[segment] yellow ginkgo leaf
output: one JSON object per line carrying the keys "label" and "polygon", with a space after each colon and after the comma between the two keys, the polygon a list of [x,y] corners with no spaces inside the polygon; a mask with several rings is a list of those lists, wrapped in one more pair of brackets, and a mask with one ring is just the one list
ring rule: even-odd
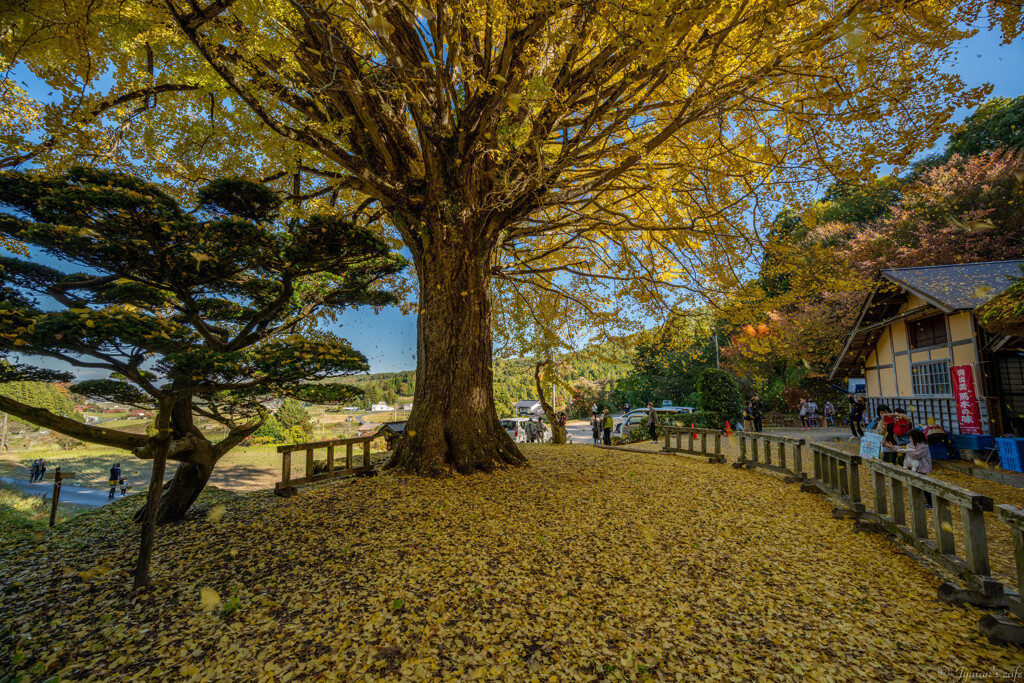
{"label": "yellow ginkgo leaf", "polygon": [[226,512],[226,506],[222,505],[217,505],[210,509],[207,514],[207,518],[210,522],[215,523],[219,522],[224,516]]}
{"label": "yellow ginkgo leaf", "polygon": [[205,611],[210,611],[220,606],[221,602],[220,596],[214,589],[206,587],[200,588],[200,598],[202,609]]}

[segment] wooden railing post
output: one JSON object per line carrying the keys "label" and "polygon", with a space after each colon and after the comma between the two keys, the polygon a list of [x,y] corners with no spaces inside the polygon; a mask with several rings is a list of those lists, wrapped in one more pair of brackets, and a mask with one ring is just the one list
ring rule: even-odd
{"label": "wooden railing post", "polygon": [[779,464],[782,468],[786,468],[787,464],[786,447],[784,442],[780,441],[778,444],[778,454]]}
{"label": "wooden railing post", "polygon": [[746,460],[747,446],[747,436],[742,434],[739,438],[740,460],[745,461]]}
{"label": "wooden railing post", "polygon": [[707,455],[707,433],[702,431],[700,434],[701,442],[701,455]]}
{"label": "wooden railing post", "polygon": [[346,469],[349,470],[353,469],[353,444],[349,442],[346,446]]}
{"label": "wooden railing post", "polygon": [[822,454],[820,450],[815,448],[812,443],[813,467],[813,475],[814,479],[820,482],[823,481],[823,471]]}
{"label": "wooden railing post", "polygon": [[759,462],[759,443],[760,439],[756,436],[751,436],[752,456],[752,460],[755,462]]}
{"label": "wooden railing post", "polygon": [[861,492],[859,470],[859,456],[852,456],[848,464],[849,472],[849,493],[851,500],[855,503],[861,503]]}
{"label": "wooden railing post", "polygon": [[803,460],[802,456],[803,440],[801,440],[794,446],[794,470],[797,475],[803,476]]}
{"label": "wooden railing post", "polygon": [[[977,510],[965,505],[961,505],[962,524],[964,537],[965,557],[968,569],[976,575],[983,576],[991,574],[985,522],[983,511]],[[1024,571],[1020,561],[1024,559],[1024,547],[1017,546],[1018,572]],[[1019,582],[1017,586],[1024,586]]]}
{"label": "wooden railing post", "polygon": [[910,494],[911,530],[915,539],[928,539],[925,507],[924,492],[925,491],[911,483],[909,489]]}
{"label": "wooden railing post", "polygon": [[933,494],[933,520],[935,529],[936,545],[939,552],[944,554],[955,555],[955,542],[953,530],[950,503],[945,497]]}
{"label": "wooden railing post", "polygon": [[893,477],[889,477],[889,483],[891,496],[892,510],[892,518],[894,523],[899,526],[906,526],[906,520],[903,482]]}
{"label": "wooden railing post", "polygon": [[721,458],[721,433],[716,433],[714,436],[714,454],[717,458]]}
{"label": "wooden railing post", "polygon": [[877,514],[882,515],[886,515],[888,510],[886,494],[886,480],[885,476],[882,472],[874,471],[872,473],[873,483],[874,507]]}
{"label": "wooden railing post", "polygon": [[370,456],[370,441],[368,440],[363,442],[363,467],[368,469],[371,465]]}
{"label": "wooden railing post", "polygon": [[287,487],[291,479],[291,451],[284,451],[282,455],[282,483],[283,487]]}
{"label": "wooden railing post", "polygon": [[314,464],[314,449],[309,447],[306,451],[305,464],[305,476],[309,477],[313,476]]}
{"label": "wooden railing post", "polygon": [[830,483],[830,486],[833,491],[838,491],[840,486],[839,481],[839,464],[838,460],[830,455],[828,455]]}
{"label": "wooden railing post", "polygon": [[335,455],[334,450],[334,445],[327,446],[327,468],[328,474],[333,475],[335,467],[334,462]]}

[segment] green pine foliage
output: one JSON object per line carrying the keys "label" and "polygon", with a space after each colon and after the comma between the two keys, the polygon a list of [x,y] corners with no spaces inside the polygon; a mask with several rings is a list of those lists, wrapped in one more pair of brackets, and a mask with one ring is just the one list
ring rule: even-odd
{"label": "green pine foliage", "polygon": [[0,395],[4,396],[36,408],[44,408],[57,415],[72,418],[83,422],[83,417],[75,411],[75,403],[68,392],[64,391],[56,385],[51,383],[34,381],[0,383]]}

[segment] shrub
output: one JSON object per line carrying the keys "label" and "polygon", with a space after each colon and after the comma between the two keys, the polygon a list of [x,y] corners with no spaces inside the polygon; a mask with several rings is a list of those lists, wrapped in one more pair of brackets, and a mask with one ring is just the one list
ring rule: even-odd
{"label": "shrub", "polygon": [[81,447],[85,445],[83,441],[63,435],[59,435],[56,440],[58,446],[61,450],[68,451]]}
{"label": "shrub", "polygon": [[701,412],[699,413],[703,422],[716,425],[708,428],[723,429],[726,420],[732,421],[740,418],[742,414],[742,400],[737,382],[728,372],[715,368],[708,368],[702,374],[698,383],[698,389],[700,396]]}

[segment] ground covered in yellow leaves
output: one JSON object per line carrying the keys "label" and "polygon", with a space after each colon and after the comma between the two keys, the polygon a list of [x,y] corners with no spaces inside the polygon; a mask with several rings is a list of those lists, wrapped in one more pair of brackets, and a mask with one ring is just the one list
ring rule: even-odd
{"label": "ground covered in yellow leaves", "polygon": [[392,475],[305,487],[296,498],[206,493],[189,521],[161,530],[156,547],[153,590],[137,598],[129,592],[136,537],[130,499],[78,517],[28,545],[1,550],[0,671],[20,672],[33,682],[60,675],[60,680],[704,680],[949,680],[970,673],[1003,678],[1024,662],[1024,649],[991,647],[975,630],[980,611],[943,606],[934,599],[937,580],[877,535],[853,533],[850,522],[831,519],[827,502],[762,474],[665,454],[604,451],[588,446],[525,446],[531,467],[486,475],[429,481]]}

